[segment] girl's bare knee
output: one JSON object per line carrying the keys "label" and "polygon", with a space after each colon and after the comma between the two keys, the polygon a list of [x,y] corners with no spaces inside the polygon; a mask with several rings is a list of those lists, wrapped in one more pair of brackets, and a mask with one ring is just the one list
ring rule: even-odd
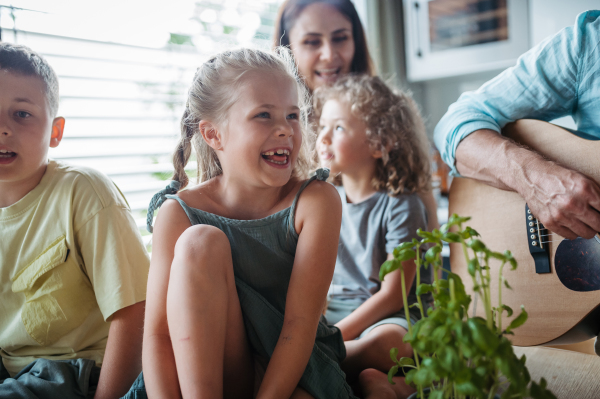
{"label": "girl's bare knee", "polygon": [[214,226],[204,225],[196,225],[190,227],[183,232],[177,241],[175,246],[174,253],[175,257],[191,259],[199,259],[206,255],[212,259],[219,258],[225,256],[230,257],[231,251],[229,241],[224,232]]}
{"label": "girl's bare knee", "polygon": [[[187,279],[195,276],[199,277],[208,273],[216,277],[220,275],[225,278],[232,267],[231,252],[231,248],[227,237],[224,232],[215,227],[206,225],[195,225],[185,230],[177,240],[174,251],[174,257],[171,269],[171,277],[179,276]],[[231,265],[231,268],[223,267],[224,263]]]}
{"label": "girl's bare knee", "polygon": [[175,246],[175,253],[192,253],[197,256],[199,252],[214,251],[212,250],[226,249],[230,250],[229,240],[223,231],[213,226],[207,225],[194,225],[185,230],[178,239]]}
{"label": "girl's bare knee", "polygon": [[413,351],[409,344],[403,342],[403,338],[406,333],[406,330],[400,326],[393,324],[387,324],[376,327],[367,336],[371,341],[374,350],[384,353],[389,354],[390,349],[394,348],[398,348],[398,357],[413,357]]}

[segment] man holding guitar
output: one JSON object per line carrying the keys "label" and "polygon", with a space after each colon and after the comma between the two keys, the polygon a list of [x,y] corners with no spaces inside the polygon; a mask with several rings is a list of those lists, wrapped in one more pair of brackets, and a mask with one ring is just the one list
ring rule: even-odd
{"label": "man holding guitar", "polygon": [[[600,139],[600,11],[593,10],[582,13],[577,18],[575,26],[566,28],[521,56],[516,66],[509,68],[474,92],[466,92],[452,105],[435,129],[434,140],[444,160],[452,169],[452,174],[475,179],[497,188],[518,192],[526,201],[534,215],[550,230],[568,239],[580,237],[590,239],[600,231],[600,186],[593,180],[580,173],[560,165],[498,134],[506,124],[522,118],[549,120],[568,115],[574,118],[581,136],[590,139]],[[596,350],[600,356],[600,346],[597,339]]]}

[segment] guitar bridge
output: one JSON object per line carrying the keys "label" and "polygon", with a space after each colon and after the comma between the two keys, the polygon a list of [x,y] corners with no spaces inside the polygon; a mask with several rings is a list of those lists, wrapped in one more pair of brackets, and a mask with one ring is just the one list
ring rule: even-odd
{"label": "guitar bridge", "polygon": [[548,237],[548,231],[532,213],[527,204],[525,205],[526,219],[527,239],[530,253],[534,260],[536,273],[550,273],[550,254],[548,240],[543,241],[545,237]]}

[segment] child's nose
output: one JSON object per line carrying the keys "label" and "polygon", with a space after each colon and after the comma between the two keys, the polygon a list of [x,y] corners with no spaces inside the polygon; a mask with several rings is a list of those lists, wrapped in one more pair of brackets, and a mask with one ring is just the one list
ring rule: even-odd
{"label": "child's nose", "polygon": [[283,124],[277,131],[277,133],[276,133],[278,137],[283,137],[292,136],[293,134],[293,130],[289,124]]}
{"label": "child's nose", "polygon": [[318,141],[325,144],[330,144],[331,142],[330,130],[328,129],[323,129],[319,135],[318,137]]}

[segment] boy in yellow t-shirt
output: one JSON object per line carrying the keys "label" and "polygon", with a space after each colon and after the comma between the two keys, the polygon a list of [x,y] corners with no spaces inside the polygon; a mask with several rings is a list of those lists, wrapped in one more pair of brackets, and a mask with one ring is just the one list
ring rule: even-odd
{"label": "boy in yellow t-shirt", "polygon": [[91,169],[68,166],[47,158],[49,148],[58,146],[62,138],[65,120],[56,116],[58,105],[58,82],[56,74],[44,59],[26,47],[0,42],[0,397],[21,398],[116,398],[125,394],[141,370],[142,327],[149,260],[127,203],[117,187],[105,176]]}

